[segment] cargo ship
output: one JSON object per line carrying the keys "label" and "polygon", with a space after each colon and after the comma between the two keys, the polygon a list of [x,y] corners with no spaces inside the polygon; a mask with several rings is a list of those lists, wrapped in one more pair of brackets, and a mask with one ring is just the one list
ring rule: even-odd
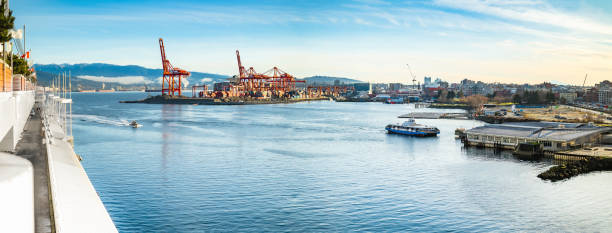
{"label": "cargo ship", "polygon": [[414,119],[409,119],[402,124],[390,124],[385,127],[385,130],[390,134],[398,134],[412,136],[419,136],[423,137],[436,136],[441,132],[437,127],[417,124]]}

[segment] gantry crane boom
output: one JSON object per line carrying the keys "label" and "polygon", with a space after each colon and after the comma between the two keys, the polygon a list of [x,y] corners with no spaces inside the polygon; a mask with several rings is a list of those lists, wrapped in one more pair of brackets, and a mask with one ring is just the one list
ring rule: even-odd
{"label": "gantry crane boom", "polygon": [[[159,38],[160,51],[161,55],[163,71],[162,88],[162,95],[166,94],[170,96],[174,96],[176,91],[181,97],[182,83],[181,79],[185,76],[189,76],[190,72],[182,69],[173,67],[169,61],[166,57],[165,47],[162,38]],[[176,82],[175,77],[178,79],[178,83]]]}
{"label": "gantry crane boom", "polygon": [[159,38],[160,52],[161,53],[162,65],[164,73],[166,73],[167,70],[169,70],[168,66],[167,68],[167,63],[169,63],[166,58],[165,49],[164,45],[163,40],[162,38]]}
{"label": "gantry crane boom", "polygon": [[237,61],[238,63],[239,73],[239,77],[242,78],[246,77],[246,71],[244,67],[241,62],[240,55],[238,50],[236,50]]}

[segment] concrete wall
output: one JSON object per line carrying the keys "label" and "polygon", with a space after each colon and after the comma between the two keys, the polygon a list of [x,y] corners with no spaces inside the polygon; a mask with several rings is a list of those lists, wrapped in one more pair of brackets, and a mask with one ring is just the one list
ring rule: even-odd
{"label": "concrete wall", "polygon": [[[20,139],[20,135],[24,128],[30,113],[34,105],[35,97],[34,91],[17,91],[13,92],[15,99],[15,124],[14,129],[15,137],[18,141]],[[17,142],[15,140],[15,145]]]}
{"label": "concrete wall", "polygon": [[34,91],[17,91],[13,92],[0,92],[0,151],[13,151],[20,137],[35,101],[35,95]]}
{"label": "concrete wall", "polygon": [[34,207],[33,168],[31,163],[26,159],[10,154],[0,152],[0,232],[34,232],[35,223],[34,222]]}
{"label": "concrete wall", "polygon": [[13,128],[15,120],[15,101],[12,92],[0,92],[0,151],[11,151],[14,147],[12,145],[14,140],[13,137]]}
{"label": "concrete wall", "polygon": [[62,133],[58,133],[61,129],[56,120],[44,120],[45,140],[47,146],[47,150],[49,173],[49,184],[51,193],[54,221],[55,219],[55,228],[58,233],[72,232],[76,233],[85,232],[118,232],[114,224],[92,184],[73,149],[72,145],[67,140]]}

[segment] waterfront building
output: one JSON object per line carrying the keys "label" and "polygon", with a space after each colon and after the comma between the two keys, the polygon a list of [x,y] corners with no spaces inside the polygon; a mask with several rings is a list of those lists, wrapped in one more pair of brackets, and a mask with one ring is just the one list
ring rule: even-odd
{"label": "waterfront building", "polygon": [[596,127],[589,124],[575,123],[541,122],[523,122],[517,123],[491,124],[474,128],[466,131],[466,143],[471,146],[496,147],[500,148],[513,149],[520,143],[541,143],[546,151],[561,151],[595,144],[600,142],[603,134],[609,132],[611,128]]}
{"label": "waterfront building", "polygon": [[609,80],[605,80],[597,84],[595,84],[595,87],[602,89],[608,89],[612,87],[612,82],[609,81]]}
{"label": "waterfront building", "polygon": [[375,100],[379,101],[383,101],[388,99],[392,97],[388,94],[379,94],[375,96],[374,99]]}
{"label": "waterfront building", "polygon": [[371,83],[356,83],[352,84],[356,92],[357,91],[369,91],[373,88],[372,87]]}
{"label": "waterfront building", "polygon": [[598,95],[598,89],[594,87],[586,90],[584,96],[583,95],[583,100],[586,102],[599,102]]}
{"label": "waterfront building", "polygon": [[567,92],[563,93],[559,93],[559,98],[562,99],[566,99],[564,100],[568,103],[573,103],[576,99],[577,97],[577,93],[575,92]]}
{"label": "waterfront building", "polygon": [[389,91],[393,92],[395,91],[399,91],[402,87],[401,83],[389,83]]}
{"label": "waterfront building", "polygon": [[465,79],[463,80],[459,83],[463,86],[470,86],[475,84],[477,83],[473,81],[468,79]]}
{"label": "waterfront building", "polygon": [[419,101],[421,97],[421,94],[419,90],[412,88],[408,88],[410,89],[401,89],[397,92],[397,96],[402,97],[405,99],[407,99],[412,102]]}
{"label": "waterfront building", "polygon": [[598,100],[600,104],[608,105],[611,101],[610,102],[610,97],[612,97],[610,94],[610,89],[606,87],[607,88],[600,88],[598,91]]}

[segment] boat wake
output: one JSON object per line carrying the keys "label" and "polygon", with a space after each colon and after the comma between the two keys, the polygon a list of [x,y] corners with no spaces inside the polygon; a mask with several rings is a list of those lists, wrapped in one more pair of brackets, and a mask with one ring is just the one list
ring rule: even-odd
{"label": "boat wake", "polygon": [[106,117],[95,115],[86,115],[74,114],[73,117],[74,120],[78,120],[82,121],[93,122],[101,124],[104,124],[118,126],[130,126],[130,122],[128,120],[122,119],[114,119]]}

